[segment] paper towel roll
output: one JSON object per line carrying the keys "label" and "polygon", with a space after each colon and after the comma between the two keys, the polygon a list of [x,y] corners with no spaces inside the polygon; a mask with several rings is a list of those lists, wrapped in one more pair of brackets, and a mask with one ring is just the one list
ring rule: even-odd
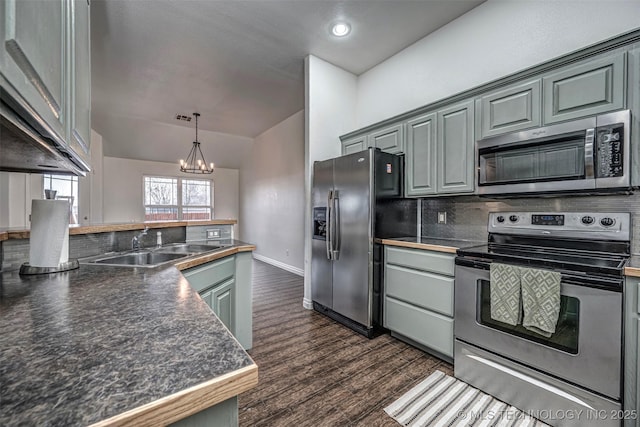
{"label": "paper towel roll", "polygon": [[69,202],[65,200],[32,200],[31,224],[30,237],[30,258],[29,262],[32,267],[58,267],[60,264],[68,261],[69,214],[70,210]]}

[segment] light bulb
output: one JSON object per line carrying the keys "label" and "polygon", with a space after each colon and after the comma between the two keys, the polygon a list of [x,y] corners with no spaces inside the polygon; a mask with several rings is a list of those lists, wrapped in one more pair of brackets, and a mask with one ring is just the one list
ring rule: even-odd
{"label": "light bulb", "polygon": [[351,29],[349,24],[343,22],[339,22],[334,24],[331,30],[332,34],[338,37],[343,37],[350,33],[350,29]]}

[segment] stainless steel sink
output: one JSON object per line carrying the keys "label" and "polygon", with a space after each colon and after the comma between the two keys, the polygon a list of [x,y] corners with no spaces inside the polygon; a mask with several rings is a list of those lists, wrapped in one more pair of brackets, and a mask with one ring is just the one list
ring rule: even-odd
{"label": "stainless steel sink", "polygon": [[103,257],[88,262],[99,264],[138,266],[155,266],[187,256],[191,254],[177,253],[172,253],[152,252],[143,251],[138,252],[109,256],[107,257]]}
{"label": "stainless steel sink", "polygon": [[179,243],[177,244],[168,245],[160,248],[156,249],[156,252],[171,254],[196,254],[210,251],[218,249],[222,246],[214,244],[212,245],[192,244],[184,243]]}

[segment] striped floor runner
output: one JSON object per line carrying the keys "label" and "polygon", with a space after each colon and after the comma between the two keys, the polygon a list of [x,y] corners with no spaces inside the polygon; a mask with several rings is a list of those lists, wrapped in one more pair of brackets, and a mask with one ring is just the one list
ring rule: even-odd
{"label": "striped floor runner", "polygon": [[427,378],[389,406],[384,411],[402,425],[414,427],[475,426],[481,427],[496,426],[539,427],[548,425],[527,415],[518,409],[498,400],[463,382],[445,374],[440,371],[436,371]]}

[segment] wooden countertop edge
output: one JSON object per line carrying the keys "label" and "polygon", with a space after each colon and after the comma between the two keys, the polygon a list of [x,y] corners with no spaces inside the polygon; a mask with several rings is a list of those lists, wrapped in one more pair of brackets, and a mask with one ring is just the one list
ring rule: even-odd
{"label": "wooden countertop edge", "polygon": [[[197,221],[169,221],[149,222],[112,224],[78,226],[71,226],[69,229],[69,235],[77,235],[121,231],[142,230],[146,227],[153,229],[187,226],[216,225],[233,225],[237,224],[237,220],[233,219],[221,219],[219,220]],[[30,230],[26,230],[4,231],[0,231],[0,240],[15,239],[26,239],[30,237]],[[6,234],[5,238],[1,237]]]}
{"label": "wooden countertop edge", "polygon": [[442,252],[455,254],[458,248],[455,247],[438,245],[429,244],[413,242],[409,242],[390,239],[376,239],[382,244],[390,246],[394,246],[410,248],[426,250],[430,250]]}
{"label": "wooden countertop edge", "polygon": [[173,265],[180,271],[190,268],[198,266],[202,264],[232,255],[241,252],[250,252],[256,249],[256,245],[242,245],[218,251],[182,261],[177,262]]}
{"label": "wooden countertop edge", "polygon": [[165,425],[173,423],[240,394],[258,385],[258,367],[255,363],[251,365],[213,379],[123,413],[91,425],[90,427],[134,426],[139,427]]}
{"label": "wooden countertop edge", "polygon": [[627,266],[626,268],[625,266],[624,272],[625,276],[636,277],[640,277],[640,268],[635,267],[631,267]]}

